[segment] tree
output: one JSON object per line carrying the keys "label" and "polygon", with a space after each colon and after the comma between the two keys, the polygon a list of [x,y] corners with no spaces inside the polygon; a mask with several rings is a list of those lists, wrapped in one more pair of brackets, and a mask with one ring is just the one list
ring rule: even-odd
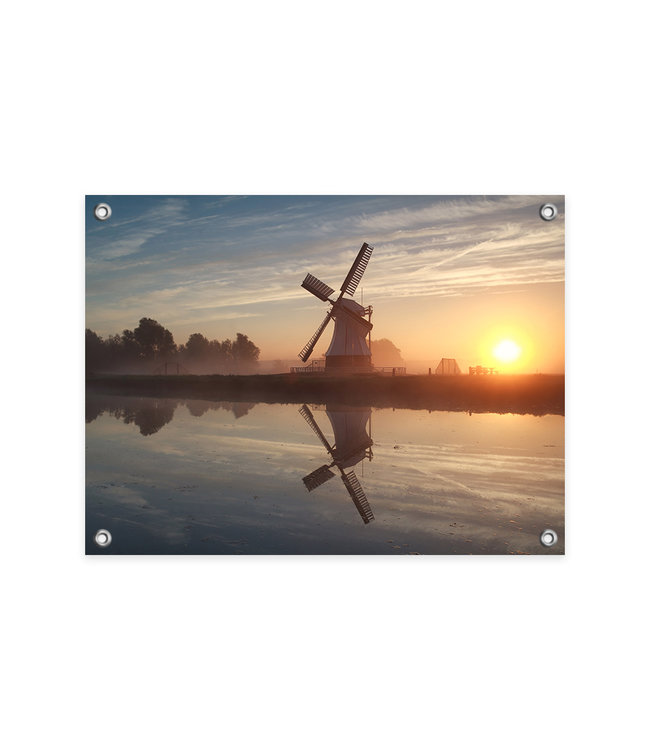
{"label": "tree", "polygon": [[177,349],[171,333],[155,320],[147,318],[140,319],[138,327],[134,331],[134,335],[142,350],[144,357],[150,359],[168,356],[175,354]]}
{"label": "tree", "polygon": [[200,372],[220,372],[225,373],[253,371],[257,367],[260,350],[246,335],[237,332],[235,340],[226,339],[221,342],[215,340],[209,341],[202,333],[194,333],[190,335],[186,344],[177,347],[170,331],[153,319],[142,317],[134,330],[124,329],[121,334],[111,335],[104,339],[92,330],[86,328],[86,369],[88,373],[100,371],[140,371],[151,370],[151,360],[180,359],[188,362]]}
{"label": "tree", "polygon": [[271,371],[276,373],[285,372],[286,368],[284,361],[279,359],[277,359],[272,362]]}
{"label": "tree", "polygon": [[372,340],[372,356],[373,364],[377,366],[401,366],[405,363],[401,356],[401,352],[392,341],[385,339]]}
{"label": "tree", "polygon": [[189,337],[185,347],[185,353],[189,359],[198,359],[207,358],[210,352],[210,343],[206,337],[199,333],[192,333]]}
{"label": "tree", "polygon": [[85,332],[85,345],[86,367],[86,372],[91,372],[104,366],[106,360],[104,344],[103,338],[91,330],[87,328]]}
{"label": "tree", "polygon": [[248,366],[256,364],[259,358],[260,350],[245,334],[237,333],[236,341],[232,343],[232,353],[235,361]]}
{"label": "tree", "polygon": [[141,353],[141,347],[139,343],[136,339],[133,331],[128,329],[124,329],[121,338],[122,352],[125,362],[136,362],[140,357]]}
{"label": "tree", "polygon": [[222,342],[213,339],[210,343],[211,360],[215,365],[217,370],[228,372],[232,371],[233,365],[232,340],[227,339]]}
{"label": "tree", "polygon": [[122,338],[117,334],[109,335],[105,340],[104,344],[108,361],[111,366],[111,368],[120,363],[123,359],[123,355]]}

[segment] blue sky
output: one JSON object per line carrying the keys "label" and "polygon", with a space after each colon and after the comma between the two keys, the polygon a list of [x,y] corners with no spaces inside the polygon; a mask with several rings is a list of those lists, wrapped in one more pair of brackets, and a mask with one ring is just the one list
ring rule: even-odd
{"label": "blue sky", "polygon": [[[376,248],[354,299],[375,306],[375,337],[391,337],[409,358],[423,359],[456,353],[458,359],[472,359],[476,345],[469,342],[472,320],[484,330],[486,314],[495,324],[507,327],[507,319],[548,317],[548,328],[535,332],[549,350],[533,369],[557,370],[563,363],[564,202],[560,196],[249,196],[88,196],[86,202],[86,325],[102,335],[134,328],[142,316],[152,317],[171,330],[177,343],[184,343],[193,331],[221,339],[245,332],[262,348],[262,359],[294,357],[325,314],[325,306],[299,286],[308,271],[337,289],[362,243],[366,241]],[[552,199],[561,211],[554,222],[543,222],[538,215],[540,203]],[[113,216],[106,222],[95,221],[91,209],[102,199],[111,204]],[[548,342],[562,323],[562,351],[551,354]]]}

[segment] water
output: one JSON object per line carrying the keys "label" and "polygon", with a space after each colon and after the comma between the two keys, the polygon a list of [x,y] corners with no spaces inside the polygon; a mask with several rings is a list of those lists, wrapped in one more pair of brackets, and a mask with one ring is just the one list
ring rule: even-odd
{"label": "water", "polygon": [[[559,554],[564,552],[564,417],[513,415],[313,406],[227,403],[203,401],[89,395],[87,399],[86,460],[86,552],[93,554]],[[102,550],[91,541],[98,528],[107,528],[114,538],[110,547]],[[553,548],[542,547],[538,537],[545,527],[557,530],[559,543]]]}

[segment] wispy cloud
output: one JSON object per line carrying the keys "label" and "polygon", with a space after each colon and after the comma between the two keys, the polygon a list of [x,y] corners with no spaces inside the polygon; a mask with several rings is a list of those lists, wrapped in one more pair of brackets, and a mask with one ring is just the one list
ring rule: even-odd
{"label": "wispy cloud", "polygon": [[361,242],[368,241],[376,247],[363,281],[365,299],[375,302],[391,297],[472,295],[564,280],[564,221],[542,222],[538,215],[539,198],[528,196],[435,198],[415,197],[303,198],[159,198],[138,214],[92,227],[87,236],[87,306],[90,321],[104,325],[135,324],[130,315],[163,310],[165,320],[225,320],[262,315],[259,305],[295,304],[301,310],[306,293],[299,285],[309,271],[335,288],[340,285]]}
{"label": "wispy cloud", "polygon": [[186,208],[186,202],[180,199],[170,198],[161,200],[160,204],[149,209],[140,217],[103,223],[95,226],[89,235],[90,242],[87,248],[87,259],[92,265],[136,254],[145,247],[146,243],[158,236],[163,235],[172,227],[182,223]]}

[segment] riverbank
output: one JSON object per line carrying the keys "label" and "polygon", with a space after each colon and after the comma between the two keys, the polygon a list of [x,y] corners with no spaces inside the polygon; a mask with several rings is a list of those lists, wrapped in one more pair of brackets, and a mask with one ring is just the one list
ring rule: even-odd
{"label": "riverbank", "polygon": [[252,375],[131,375],[110,374],[87,376],[86,387],[97,393],[271,403],[309,403],[354,405],[452,411],[508,413],[540,415],[549,414],[564,415],[564,375],[437,376],[411,375],[395,377],[373,374],[336,377],[296,374]]}

